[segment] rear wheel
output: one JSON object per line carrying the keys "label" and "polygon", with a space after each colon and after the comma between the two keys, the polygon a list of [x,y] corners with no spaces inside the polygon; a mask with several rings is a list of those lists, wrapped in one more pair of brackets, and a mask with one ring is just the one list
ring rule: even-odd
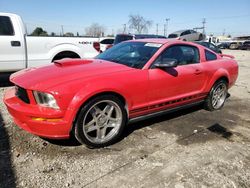
{"label": "rear wheel", "polygon": [[93,99],[86,103],[81,110],[78,116],[75,127],[75,136],[80,143],[85,144],[89,147],[94,148],[104,147],[110,145],[114,143],[119,139],[126,124],[127,118],[127,114],[123,103],[116,96],[110,95],[102,95],[104,96],[99,96]]}
{"label": "rear wheel", "polygon": [[209,110],[210,111],[218,110],[222,108],[226,99],[228,91],[227,84],[228,83],[224,80],[218,80],[213,86],[206,100],[205,101],[205,109]]}

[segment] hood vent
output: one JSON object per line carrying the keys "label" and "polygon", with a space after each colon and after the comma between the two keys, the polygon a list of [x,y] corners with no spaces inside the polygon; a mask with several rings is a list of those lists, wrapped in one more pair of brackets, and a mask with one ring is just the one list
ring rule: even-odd
{"label": "hood vent", "polygon": [[77,65],[88,64],[93,62],[93,60],[89,60],[77,59],[65,58],[67,59],[57,60],[53,62],[55,65],[62,66],[72,66]]}

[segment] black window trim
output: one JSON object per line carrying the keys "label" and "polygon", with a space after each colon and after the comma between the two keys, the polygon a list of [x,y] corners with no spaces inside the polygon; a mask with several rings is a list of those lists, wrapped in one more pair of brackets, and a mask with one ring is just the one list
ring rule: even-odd
{"label": "black window trim", "polygon": [[15,36],[15,31],[12,21],[11,17],[7,16],[0,16],[1,17],[5,17],[9,19],[10,23],[11,26],[13,31],[12,35],[1,35],[0,33],[0,36]]}
{"label": "black window trim", "polygon": [[[197,49],[198,53],[199,59],[198,63],[186,64],[188,65],[199,64],[201,63],[200,52],[199,48],[193,45],[185,44],[173,44],[169,46],[162,51],[155,59],[151,64],[149,68],[149,69],[153,69],[154,68],[154,64],[155,64],[157,59],[169,48],[175,46],[184,46],[193,47]],[[186,66],[184,65],[177,65],[180,66]]]}

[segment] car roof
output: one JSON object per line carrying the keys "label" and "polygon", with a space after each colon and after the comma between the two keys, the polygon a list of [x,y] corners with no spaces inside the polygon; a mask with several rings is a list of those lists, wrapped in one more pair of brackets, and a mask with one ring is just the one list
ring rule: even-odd
{"label": "car roof", "polygon": [[[147,39],[142,39],[132,40],[128,40],[131,42],[141,42],[152,43],[167,44],[167,43],[170,44],[187,44],[192,45],[197,47],[199,45],[193,42],[190,42],[176,39],[172,39],[156,38],[149,38]],[[127,42],[128,42],[128,41],[124,41]]]}
{"label": "car roof", "polygon": [[134,34],[128,33],[130,34],[118,34],[115,36],[135,36],[144,37],[142,36],[148,37],[153,36],[151,37],[157,36],[162,37],[166,37],[162,35],[150,34]]}

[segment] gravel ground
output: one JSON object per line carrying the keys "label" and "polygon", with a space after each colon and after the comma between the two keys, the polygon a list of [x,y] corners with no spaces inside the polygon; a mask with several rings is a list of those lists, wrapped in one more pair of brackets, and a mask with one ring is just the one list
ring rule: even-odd
{"label": "gravel ground", "polygon": [[234,55],[240,64],[240,73],[237,83],[230,91],[231,97],[227,99],[225,106],[222,110],[214,112],[206,112],[200,106],[129,125],[123,139],[118,143],[107,148],[91,150],[79,144],[73,140],[67,141],[48,141],[32,135],[15,126],[2,101],[3,93],[6,88],[0,88],[0,187],[83,187],[173,187],[177,188],[188,187],[228,187],[241,187],[250,188],[250,118],[249,114],[250,104],[250,51],[233,51],[225,50],[224,53]]}

